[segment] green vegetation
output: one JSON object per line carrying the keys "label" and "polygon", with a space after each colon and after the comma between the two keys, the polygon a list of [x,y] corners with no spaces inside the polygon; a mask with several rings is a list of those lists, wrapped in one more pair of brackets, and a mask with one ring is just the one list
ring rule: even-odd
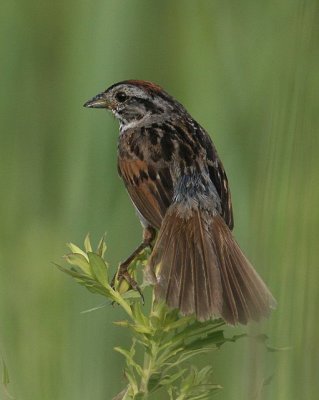
{"label": "green vegetation", "polygon": [[[227,341],[234,341],[240,336],[227,339],[224,335],[222,327],[226,324],[221,320],[209,321],[201,324],[192,317],[178,317],[178,310],[169,310],[165,304],[152,301],[150,312],[144,312],[148,309],[143,306],[141,296],[137,291],[129,290],[123,290],[122,282],[116,281],[114,289],[110,284],[109,273],[109,266],[104,257],[106,245],[103,237],[94,253],[88,235],[84,242],[85,251],[73,244],[69,244],[71,253],[65,256],[66,261],[72,266],[70,269],[56,264],[59,269],[72,277],[91,292],[104,296],[114,304],[119,305],[125,312],[127,319],[115,322],[116,326],[129,328],[133,341],[128,349],[118,346],[114,349],[125,357],[126,365],[124,372],[128,386],[113,399],[120,400],[143,400],[162,389],[167,393],[172,400],[208,400],[221,387],[211,382],[212,366],[207,366],[200,369],[186,363],[196,356],[208,353],[218,348]],[[136,274],[137,268],[145,266],[149,251],[145,251],[130,265],[131,273]],[[141,364],[137,360],[137,350],[141,350],[143,355]]]}

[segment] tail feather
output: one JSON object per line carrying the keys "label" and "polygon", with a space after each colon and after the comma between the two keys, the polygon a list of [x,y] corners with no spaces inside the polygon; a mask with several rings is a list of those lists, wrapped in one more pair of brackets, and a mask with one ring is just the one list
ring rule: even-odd
{"label": "tail feather", "polygon": [[173,204],[167,212],[164,219],[148,265],[148,272],[153,274],[155,285],[155,295],[157,299],[164,299],[170,307],[179,309],[183,315],[195,314],[199,320],[205,320],[216,317],[221,317],[230,324],[246,323],[250,320],[258,320],[262,317],[267,317],[276,304],[275,300],[266,286],[242,252],[233,237],[231,232],[220,215],[199,209],[193,209],[187,214],[181,214],[177,204]]}
{"label": "tail feather", "polygon": [[[237,305],[234,313],[228,306],[228,301],[224,302],[224,313],[228,313],[235,322],[237,320],[242,323],[246,323],[250,320],[258,320],[262,317],[267,317],[270,313],[271,309],[276,307],[276,302],[272,295],[265,284],[244,255],[221,218],[221,216],[213,219],[212,231],[215,233],[214,240],[216,244],[216,250],[219,254],[221,271],[226,271],[231,291],[236,300]],[[225,285],[225,292],[229,293]],[[223,297],[227,300],[230,296]],[[222,244],[224,242],[224,252]]]}

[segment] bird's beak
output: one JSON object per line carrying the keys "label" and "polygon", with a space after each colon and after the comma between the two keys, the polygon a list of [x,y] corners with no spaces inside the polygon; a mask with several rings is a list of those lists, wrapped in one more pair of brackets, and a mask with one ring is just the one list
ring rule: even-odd
{"label": "bird's beak", "polygon": [[103,108],[110,109],[111,105],[108,99],[106,98],[105,93],[100,93],[84,104],[84,107],[91,108]]}

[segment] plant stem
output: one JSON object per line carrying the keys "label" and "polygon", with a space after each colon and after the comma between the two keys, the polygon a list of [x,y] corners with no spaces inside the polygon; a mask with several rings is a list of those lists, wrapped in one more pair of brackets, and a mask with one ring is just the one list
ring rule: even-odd
{"label": "plant stem", "polygon": [[141,381],[140,387],[140,391],[144,393],[145,395],[145,399],[147,398],[148,394],[148,385],[151,374],[153,362],[152,364],[152,357],[146,352],[145,351],[144,358],[144,364],[143,362],[144,370],[144,375]]}
{"label": "plant stem", "polygon": [[[149,341],[149,351],[145,351],[144,354],[143,368],[144,372],[140,385],[140,391],[144,393],[147,400],[149,391],[148,389],[150,377],[161,368],[156,361],[157,361],[158,353],[160,346],[161,338],[162,340],[162,335],[158,335],[157,328],[153,335],[152,340]],[[149,314],[149,320],[151,320],[151,317],[154,311],[154,304],[155,298],[153,292],[152,297],[152,303],[151,310]]]}
{"label": "plant stem", "polygon": [[122,297],[122,296],[118,294],[115,290],[111,288],[110,290],[115,298],[117,303],[122,307],[132,320],[134,320],[131,307]]}

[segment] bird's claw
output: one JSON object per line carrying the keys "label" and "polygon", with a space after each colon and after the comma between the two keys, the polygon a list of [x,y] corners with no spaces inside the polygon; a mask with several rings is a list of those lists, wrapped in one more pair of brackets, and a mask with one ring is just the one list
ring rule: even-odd
{"label": "bird's claw", "polygon": [[129,273],[127,270],[127,268],[125,271],[121,271],[121,265],[119,269],[119,270],[114,276],[111,282],[111,286],[114,290],[115,288],[115,282],[117,279],[119,283],[120,282],[124,279],[129,285],[133,290],[137,291],[140,295],[142,300],[142,303],[144,306],[145,302],[144,296],[139,286],[135,280]]}

